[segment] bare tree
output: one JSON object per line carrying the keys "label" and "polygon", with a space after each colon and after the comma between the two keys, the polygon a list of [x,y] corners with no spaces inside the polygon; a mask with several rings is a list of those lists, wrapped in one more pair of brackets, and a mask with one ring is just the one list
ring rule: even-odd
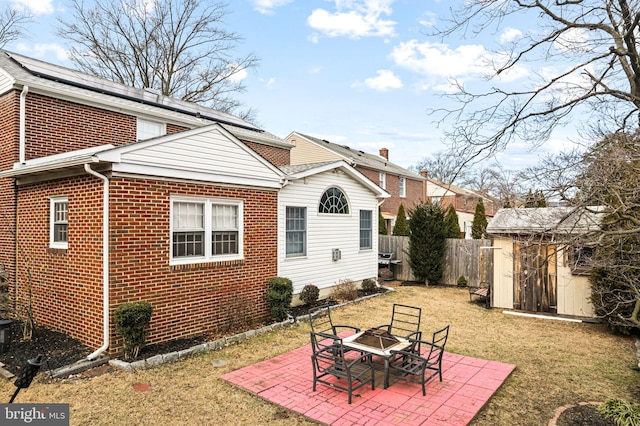
{"label": "bare tree", "polygon": [[24,31],[24,25],[31,21],[31,16],[17,8],[6,6],[0,12],[0,47],[3,47],[7,44],[20,38]]}
{"label": "bare tree", "polygon": [[[492,67],[493,88],[475,93],[461,82],[453,81],[457,91],[450,96],[457,102],[455,108],[434,110],[455,124],[447,132],[447,138],[458,152],[466,154],[466,158],[482,158],[502,149],[515,140],[524,140],[534,146],[544,143],[556,127],[571,121],[584,124],[586,130],[592,125],[601,135],[620,131],[633,132],[639,127],[640,87],[640,57],[637,38],[640,31],[640,5],[637,1],[623,0],[470,0],[453,12],[446,28],[437,32],[439,36],[446,37],[458,32],[476,34],[505,25],[513,17],[528,17],[536,22],[536,29],[521,36],[517,41],[504,43],[487,59]],[[501,76],[529,65],[537,66],[540,71],[531,77],[530,84],[515,88],[500,80]],[[541,71],[541,65],[550,65],[545,70]]]}
{"label": "bare tree", "polygon": [[419,173],[422,170],[426,170],[428,177],[450,185],[454,183],[461,185],[467,178],[468,169],[464,167],[464,160],[459,156],[442,151],[433,154],[431,157],[426,157],[414,165],[409,167],[409,170]]}
{"label": "bare tree", "polygon": [[[74,43],[71,49],[71,59],[85,72],[135,87],[156,89],[164,95],[210,106],[225,112],[235,112],[241,105],[234,95],[245,90],[241,76],[244,71],[257,66],[259,61],[252,53],[242,57],[233,57],[234,51],[242,40],[240,36],[223,28],[224,18],[229,14],[226,3],[195,0],[144,0],[128,1],[124,0],[97,2],[87,5],[81,0],[71,0],[70,8],[73,12],[73,20],[69,22],[61,21],[58,35]],[[251,110],[238,114],[244,117],[252,116]]]}

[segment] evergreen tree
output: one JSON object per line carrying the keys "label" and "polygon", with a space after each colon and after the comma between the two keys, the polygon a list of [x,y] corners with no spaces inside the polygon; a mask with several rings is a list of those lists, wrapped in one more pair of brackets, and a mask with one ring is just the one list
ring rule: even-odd
{"label": "evergreen tree", "polygon": [[411,219],[409,223],[410,234],[409,239],[409,264],[417,280],[426,282],[433,285],[438,283],[442,277],[443,271],[443,263],[446,247],[446,238],[447,234],[444,217],[444,213],[438,204],[428,202],[419,205],[410,212]]}
{"label": "evergreen tree", "polygon": [[386,225],[386,221],[382,215],[380,208],[379,209],[379,216],[378,221],[379,235],[387,235],[388,231]]}
{"label": "evergreen tree", "polygon": [[396,220],[395,224],[393,228],[392,235],[397,236],[409,236],[410,232],[408,224],[406,219],[406,215],[404,207],[402,203],[401,203],[398,208]]}
{"label": "evergreen tree", "polygon": [[485,209],[482,198],[479,198],[476,206],[473,220],[472,225],[472,239],[483,239],[486,235],[486,228],[488,224],[488,221],[486,216]]}
{"label": "evergreen tree", "polygon": [[448,208],[445,216],[445,220],[447,231],[447,238],[460,238],[461,234],[458,216],[453,203]]}

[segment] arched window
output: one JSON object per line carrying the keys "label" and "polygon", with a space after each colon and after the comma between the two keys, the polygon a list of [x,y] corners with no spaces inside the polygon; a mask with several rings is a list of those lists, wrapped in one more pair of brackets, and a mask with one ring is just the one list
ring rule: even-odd
{"label": "arched window", "polygon": [[339,189],[335,187],[329,187],[322,196],[320,202],[319,211],[320,213],[341,214],[349,214],[349,207],[348,202],[343,192]]}

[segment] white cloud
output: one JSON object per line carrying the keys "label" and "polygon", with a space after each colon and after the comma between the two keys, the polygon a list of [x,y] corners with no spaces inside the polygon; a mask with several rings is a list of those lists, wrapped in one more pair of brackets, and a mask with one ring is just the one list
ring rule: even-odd
{"label": "white cloud", "polygon": [[370,36],[395,36],[395,21],[382,19],[381,15],[391,15],[391,5],[394,0],[334,0],[337,11],[332,13],[324,9],[315,9],[307,19],[308,26],[327,36],[332,37],[344,36],[355,39]]}
{"label": "white cloud", "polygon": [[403,87],[403,83],[392,71],[388,70],[377,70],[377,76],[365,79],[364,84],[368,87],[375,90],[382,91],[386,91],[390,89],[397,89]]}
{"label": "white cloud", "polygon": [[13,4],[18,7],[24,10],[27,10],[36,15],[52,14],[54,11],[53,0],[14,0]]}
{"label": "white cloud", "polygon": [[248,74],[246,68],[238,70],[237,68],[237,64],[229,64],[227,68],[228,68],[230,74],[228,78],[229,78],[230,81],[234,82],[238,82],[243,80],[247,78]]}
{"label": "white cloud", "polygon": [[419,18],[418,21],[422,26],[428,27],[430,28],[435,26],[436,22],[436,14],[431,12],[425,12],[422,17]]}
{"label": "white cloud", "polygon": [[589,34],[585,30],[577,28],[572,28],[560,35],[555,41],[553,45],[559,52],[566,52],[570,51],[584,53],[591,53],[590,51],[592,47],[588,44],[589,38]]}
{"label": "white cloud", "polygon": [[391,54],[391,58],[397,65],[402,66],[420,74],[444,77],[452,77],[480,73],[485,70],[483,66],[489,54],[482,45],[464,45],[452,50],[445,44],[426,42],[420,43],[416,40],[401,43],[394,48]]}
{"label": "white cloud", "polygon": [[60,45],[55,43],[45,44],[38,44],[30,45],[26,43],[18,43],[16,46],[16,50],[20,53],[33,57],[41,59],[45,57],[50,53],[54,55],[59,62],[62,63],[69,60],[69,56],[67,51]]}
{"label": "white cloud", "polygon": [[508,27],[504,30],[499,39],[500,43],[509,43],[515,41],[519,38],[522,37],[523,33],[520,30]]}
{"label": "white cloud", "polygon": [[251,2],[255,10],[262,14],[271,15],[275,14],[275,9],[286,5],[293,2],[295,0],[252,0]]}
{"label": "white cloud", "polygon": [[259,79],[259,81],[265,84],[266,88],[270,90],[271,89],[273,88],[276,82],[276,78],[274,77],[272,77],[266,80],[264,79]]}

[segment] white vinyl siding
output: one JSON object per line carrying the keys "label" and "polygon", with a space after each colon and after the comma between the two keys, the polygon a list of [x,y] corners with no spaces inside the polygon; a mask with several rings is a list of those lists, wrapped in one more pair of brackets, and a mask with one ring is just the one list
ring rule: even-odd
{"label": "white vinyl siding", "polygon": [[68,197],[52,197],[50,200],[50,227],[49,231],[50,239],[49,246],[52,248],[68,249]]}

